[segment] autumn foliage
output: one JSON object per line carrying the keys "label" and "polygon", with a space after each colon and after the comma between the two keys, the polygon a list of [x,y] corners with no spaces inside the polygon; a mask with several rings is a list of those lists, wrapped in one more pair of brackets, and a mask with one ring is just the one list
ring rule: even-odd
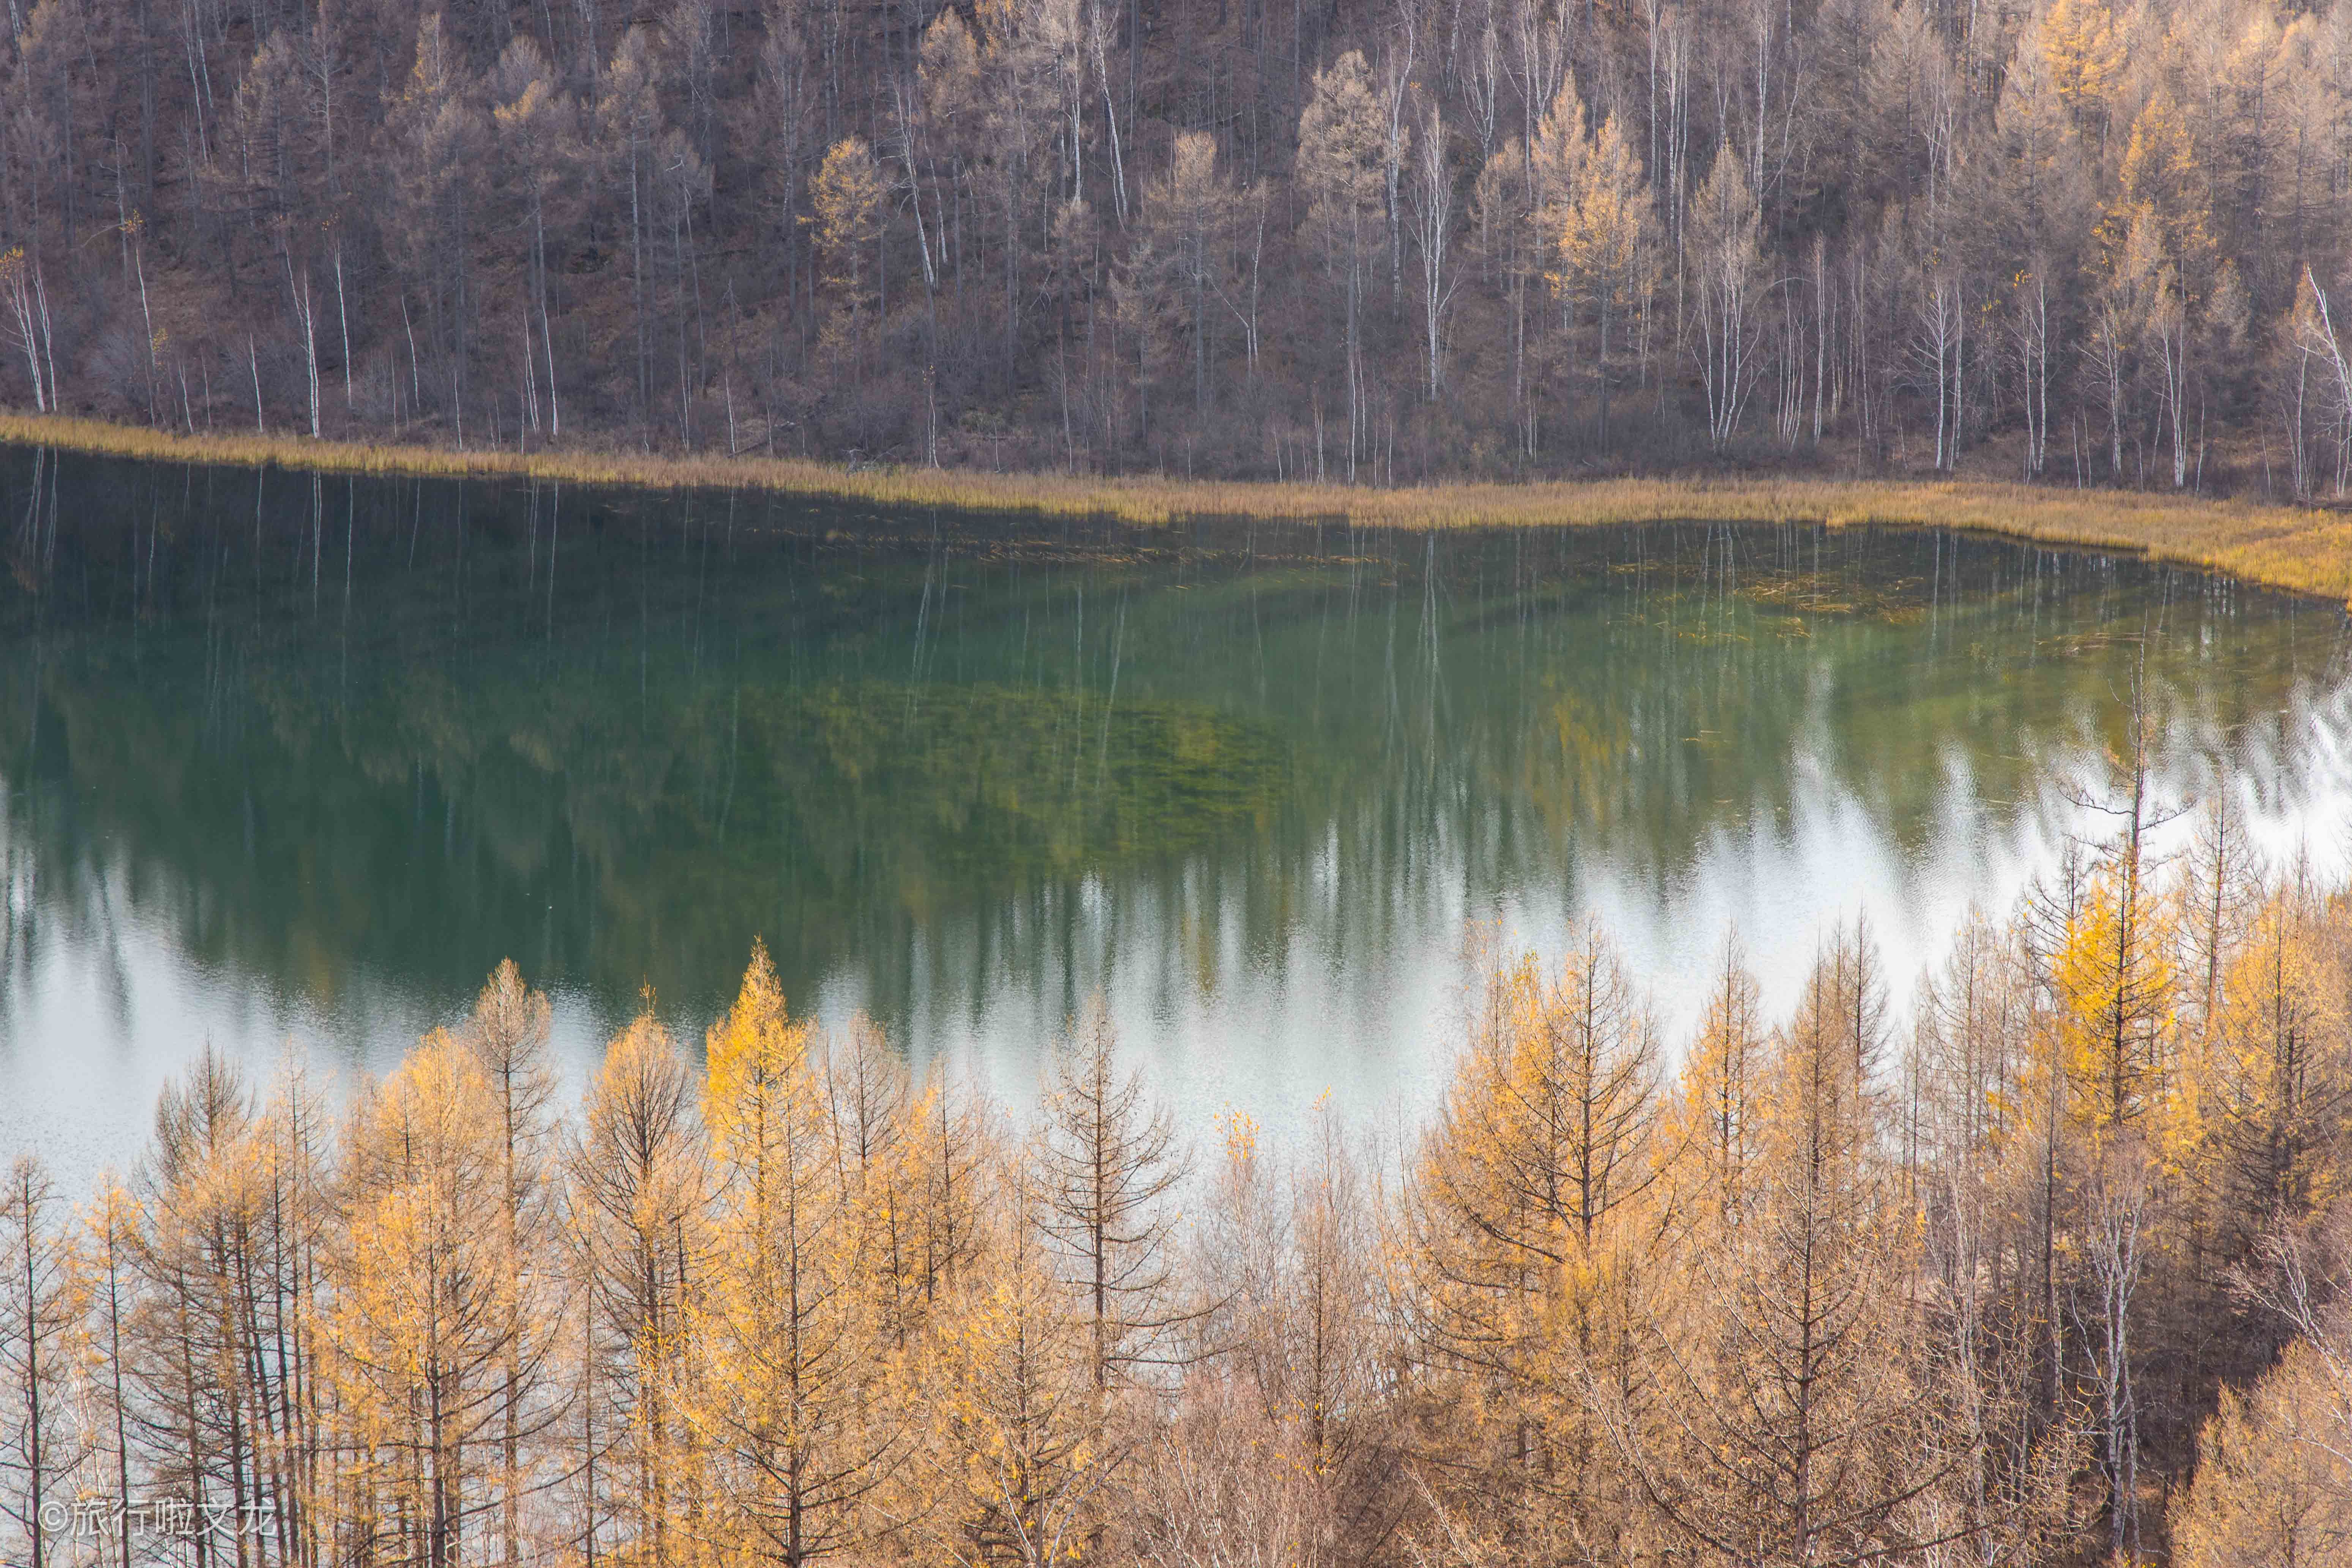
{"label": "autumn foliage", "polygon": [[2352,25],[2343,4],[2275,0],[1451,0],[1271,7],[1214,0],[995,0],[847,6],[839,0],[13,0],[0,46],[0,392],[10,406],[217,439],[232,433],[499,453],[847,461],[915,468],[1388,485],[1756,468],[2316,499],[2352,485],[2352,360],[2344,348]]}
{"label": "autumn foliage", "polygon": [[[1697,992],[1696,1036],[1673,1042],[1603,931],[1582,925],[1555,959],[1484,953],[1444,1103],[1408,1148],[1368,1144],[1325,1102],[1285,1140],[1227,1113],[1189,1147],[1093,1005],[1047,1053],[1035,1110],[1017,1119],[939,1072],[916,1075],[870,1022],[826,1029],[791,1011],[763,951],[695,1052],[646,1005],[571,1100],[548,1050],[549,1006],[504,964],[467,1019],[425,1038],[387,1078],[331,1098],[297,1066],[259,1085],[207,1052],[162,1097],[150,1145],[129,1177],[70,1201],[24,1160],[0,1196],[0,1540],[25,1563],[708,1568],[732,1563],[2059,1563],[2317,1564],[2344,1561],[2351,1279],[2352,910],[2293,869],[2263,876],[2227,809],[2210,810],[2174,859],[2145,862],[2137,805],[2112,843],[2069,855],[2005,921],[1974,921],[1902,1008],[1866,927],[1832,931],[1777,1023],[1733,942]],[[198,1529],[134,1540],[82,1523],[120,1498],[185,1500]]]}

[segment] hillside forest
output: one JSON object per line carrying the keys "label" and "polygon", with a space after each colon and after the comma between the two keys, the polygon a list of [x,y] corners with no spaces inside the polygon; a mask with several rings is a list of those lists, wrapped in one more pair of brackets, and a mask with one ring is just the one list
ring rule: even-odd
{"label": "hillside forest", "polygon": [[1325,1105],[1279,1141],[1232,1112],[1181,1130],[1090,1008],[1046,1048],[1037,1104],[1015,1116],[936,1068],[919,1075],[870,1022],[820,1028],[790,1011],[763,951],[695,1054],[645,1005],[576,1092],[559,1089],[545,999],[502,965],[467,1019],[426,1037],[387,1078],[337,1094],[295,1059],[261,1082],[206,1049],[165,1093],[135,1168],[73,1195],[20,1159],[0,1200],[0,1548],[33,1568],[312,1568],[876,1563],[1939,1565],[2178,1563],[2184,1568],[2319,1568],[2352,1553],[2352,909],[2295,865],[2264,867],[2224,802],[2159,859],[2141,795],[2125,795],[2109,842],[2068,854],[2005,919],[1973,921],[1901,1012],[1866,927],[1828,931],[1789,1016],[1768,1020],[1736,940],[1724,945],[1694,1037],[1669,1042],[1601,930],[1542,962],[1479,938],[1443,1104],[1402,1146],[1372,1143]]}
{"label": "hillside forest", "polygon": [[584,445],[951,465],[1379,482],[1735,466],[1981,474],[2047,482],[2337,495],[2352,463],[2352,368],[2342,342],[2352,156],[2352,17],[2341,5],[2243,0],[673,0],[636,6],[606,0],[9,0],[0,64],[0,384],[9,403],[202,433],[242,428],[508,449]]}

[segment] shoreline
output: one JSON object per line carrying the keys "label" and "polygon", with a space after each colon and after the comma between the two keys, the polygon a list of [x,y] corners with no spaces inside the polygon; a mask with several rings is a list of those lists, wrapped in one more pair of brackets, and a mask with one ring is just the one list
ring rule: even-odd
{"label": "shoreline", "polygon": [[528,454],[368,444],[270,435],[193,437],[90,419],[0,413],[0,441],[128,459],[383,476],[514,479],[642,489],[735,489],[889,506],[1110,518],[1147,526],[1200,515],[1301,521],[1325,520],[1411,531],[1456,527],[1606,525],[1680,520],[1947,528],[2067,546],[2142,554],[2352,606],[2352,516],[2300,507],[2115,490],[2081,490],[1983,480],[1883,480],[1762,478],[1478,481],[1392,489],[1279,481],[1118,479],[894,468],[856,471],[814,460],[746,457],[679,458],[562,450]]}

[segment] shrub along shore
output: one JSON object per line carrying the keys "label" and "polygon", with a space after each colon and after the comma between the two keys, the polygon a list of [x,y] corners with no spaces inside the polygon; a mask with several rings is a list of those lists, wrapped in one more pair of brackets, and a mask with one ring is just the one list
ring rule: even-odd
{"label": "shrub along shore", "polygon": [[2341,602],[2352,602],[2352,515],[2310,508],[2107,489],[2085,489],[1989,482],[1724,477],[1458,484],[1392,489],[1309,483],[1119,478],[887,467],[856,469],[806,459],[557,450],[527,453],[315,440],[289,435],[184,435],[88,419],[0,414],[0,440],[143,460],[446,478],[475,476],[656,489],[736,489],[890,506],[1113,518],[1145,526],[1204,516],[1344,521],[1357,526],[1396,528],[1608,525],[1681,519],[1954,528],[2067,545],[2137,552]]}

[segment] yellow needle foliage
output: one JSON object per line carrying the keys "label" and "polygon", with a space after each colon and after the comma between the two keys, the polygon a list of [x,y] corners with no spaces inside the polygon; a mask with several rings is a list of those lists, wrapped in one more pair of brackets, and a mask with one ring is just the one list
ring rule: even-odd
{"label": "yellow needle foliage", "polygon": [[426,1563],[457,1562],[469,1495],[467,1455],[478,1456],[496,1419],[514,1336],[524,1331],[507,1299],[494,1130],[486,1083],[470,1053],[447,1034],[436,1034],[356,1110],[347,1139],[351,1198],[339,1277],[346,1283],[325,1323],[329,1376],[346,1425],[344,1459],[338,1475],[343,1521],[393,1520]]}
{"label": "yellow needle foliage", "polygon": [[2074,858],[2010,921],[1975,920],[1903,1010],[1864,927],[1832,931],[1778,1020],[1732,942],[1702,984],[1694,1037],[1673,1059],[1647,998],[1598,927],[1579,925],[1549,957],[1486,955],[1442,1107],[1409,1150],[1383,1154],[1323,1100],[1293,1139],[1227,1112],[1217,1165],[1200,1178],[1097,1000],[1053,1044],[1024,1128],[941,1072],[918,1079],[870,1020],[827,1028],[792,1012],[764,950],[691,1058],[647,1004],[559,1109],[546,1001],[502,965],[472,1011],[331,1114],[297,1067],[261,1093],[210,1052],[163,1094],[148,1156],[78,1219],[28,1162],[0,1193],[0,1542],[83,1563],[41,1521],[49,1500],[143,1489],[263,1521],[245,1568],[749,1568],[752,1564],[1619,1564],[1631,1568],[2175,1561],[2202,1568],[2344,1560],[2343,1415],[2352,1407],[2352,1268],[2344,1173],[2352,1160],[2352,907],[2298,879],[2267,884],[2212,824],[2183,866],[2129,872],[2140,821],[2119,843]]}
{"label": "yellow needle foliage", "polygon": [[717,1181],[709,1269],[690,1308],[696,1350],[688,1403],[698,1436],[721,1461],[717,1556],[798,1565],[839,1552],[872,1529],[859,1507],[900,1445],[860,1264],[856,1190],[845,1181],[820,1063],[813,1055],[810,1026],[792,1019],[765,948],[759,948],[734,1006],[711,1028],[705,1048],[706,1114]]}
{"label": "yellow needle foliage", "polygon": [[2130,873],[2103,868],[2091,879],[2086,897],[2074,913],[2054,960],[2055,1024],[2071,1107],[2095,1130],[2122,1129],[2146,1110],[2166,1066],[2164,1047],[2169,1030],[2175,966],[2166,909],[2153,902]]}

